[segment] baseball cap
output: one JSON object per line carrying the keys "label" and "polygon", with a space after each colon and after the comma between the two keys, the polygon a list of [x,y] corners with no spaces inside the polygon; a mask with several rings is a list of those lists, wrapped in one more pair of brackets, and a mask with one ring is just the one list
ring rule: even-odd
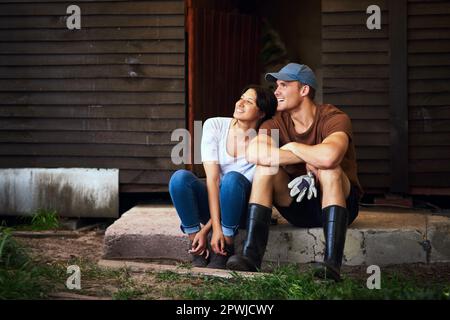
{"label": "baseball cap", "polygon": [[289,81],[298,81],[304,84],[308,85],[317,91],[317,83],[315,75],[313,71],[307,65],[294,63],[290,63],[285,66],[277,73],[267,73],[265,77],[266,81],[275,82],[278,80]]}

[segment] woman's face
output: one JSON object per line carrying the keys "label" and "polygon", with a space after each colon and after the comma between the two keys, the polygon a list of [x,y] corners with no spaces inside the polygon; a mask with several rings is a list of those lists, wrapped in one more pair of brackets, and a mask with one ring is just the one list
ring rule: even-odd
{"label": "woman's face", "polygon": [[257,98],[256,91],[252,89],[248,89],[241,97],[236,103],[234,112],[233,117],[238,120],[245,121],[256,121],[263,117],[263,112],[257,107],[256,100]]}

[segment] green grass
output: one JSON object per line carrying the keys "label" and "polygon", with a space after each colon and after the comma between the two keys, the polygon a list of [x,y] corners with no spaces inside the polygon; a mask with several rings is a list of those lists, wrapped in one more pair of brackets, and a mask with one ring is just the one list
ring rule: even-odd
{"label": "green grass", "polygon": [[273,273],[250,278],[244,278],[235,273],[233,279],[208,279],[199,287],[191,287],[182,292],[182,297],[186,299],[239,300],[243,299],[260,300],[278,299],[283,300],[293,299],[298,300],[370,299],[443,299],[450,299],[450,284],[425,287],[396,275],[386,277],[382,281],[380,290],[368,290],[365,282],[351,279],[345,279],[340,283],[317,281],[310,272],[299,273],[294,265],[277,268]]}
{"label": "green grass", "polygon": [[11,230],[0,226],[0,300],[7,299],[41,299],[46,297],[53,287],[53,285],[61,275],[61,271],[53,266],[34,264],[26,252],[11,236]]}
{"label": "green grass", "polygon": [[56,229],[60,226],[58,214],[57,214],[56,210],[55,210],[38,209],[32,216],[31,223],[31,229],[36,231],[41,230],[45,230]]}
{"label": "green grass", "polygon": [[22,231],[39,231],[59,229],[60,225],[60,220],[56,210],[42,209],[42,208],[37,210],[29,216],[19,217],[20,224],[13,227],[15,230]]}

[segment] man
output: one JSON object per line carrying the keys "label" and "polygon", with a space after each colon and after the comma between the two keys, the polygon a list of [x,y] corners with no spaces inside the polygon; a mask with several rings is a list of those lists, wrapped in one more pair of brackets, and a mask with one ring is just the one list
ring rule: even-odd
{"label": "man", "polygon": [[[227,267],[232,270],[255,271],[260,268],[267,242],[272,206],[275,205],[283,217],[294,226],[307,228],[323,226],[326,241],[324,262],[317,267],[317,276],[339,280],[347,227],[358,216],[358,201],[363,192],[358,180],[351,122],[348,116],[331,104],[316,105],[314,99],[317,83],[313,72],[308,66],[291,63],[281,69],[279,73],[268,73],[265,80],[276,82],[277,86],[275,93],[278,101],[277,114],[262,124],[258,136],[251,142],[247,154],[248,161],[257,164],[249,203],[247,227],[248,234],[245,241],[242,255],[234,255],[228,260]],[[271,136],[271,129],[279,129],[280,150]],[[277,165],[281,165],[276,174],[269,174],[267,170]],[[318,189],[318,197],[313,197],[316,185]],[[300,190],[303,191],[297,199],[293,198]],[[298,176],[302,177],[289,183],[292,179]],[[306,191],[309,197],[304,198]]]}

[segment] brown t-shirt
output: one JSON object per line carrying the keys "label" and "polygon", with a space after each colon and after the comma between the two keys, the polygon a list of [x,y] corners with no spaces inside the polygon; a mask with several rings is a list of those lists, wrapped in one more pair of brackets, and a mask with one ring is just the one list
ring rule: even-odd
{"label": "brown t-shirt", "polygon": [[[338,132],[345,132],[349,138],[349,145],[346,153],[340,165],[342,169],[346,174],[353,186],[357,187],[360,197],[363,191],[357,176],[357,168],[356,159],[351,122],[350,118],[343,112],[331,104],[325,104],[317,107],[315,118],[313,123],[308,130],[303,133],[299,134],[295,131],[295,126],[288,112],[277,112],[273,118],[266,121],[260,126],[260,129],[274,129],[279,129],[280,147],[290,142],[296,142],[309,145],[316,145],[321,143],[327,137],[333,133]],[[299,164],[282,166],[292,179],[306,173],[306,167],[304,163]],[[271,133],[267,130],[267,135]]]}

